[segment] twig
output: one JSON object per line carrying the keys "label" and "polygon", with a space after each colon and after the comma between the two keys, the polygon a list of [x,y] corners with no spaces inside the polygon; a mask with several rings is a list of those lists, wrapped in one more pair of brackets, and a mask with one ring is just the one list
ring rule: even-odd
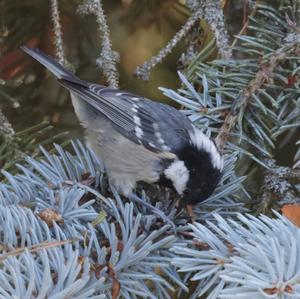
{"label": "twig", "polygon": [[5,115],[3,113],[1,109],[0,110],[0,136],[4,136],[4,138],[7,138],[11,140],[15,132],[12,126]]}
{"label": "twig", "polygon": [[192,14],[187,21],[183,26],[167,44],[164,48],[160,50],[158,54],[154,56],[148,61],[145,62],[135,70],[135,75],[146,81],[149,80],[151,70],[167,56],[173,49],[182,38],[185,37],[198,20],[204,18],[209,24],[215,36],[217,46],[222,56],[222,57],[229,58],[231,55],[231,49],[229,46],[228,36],[225,28],[223,11],[220,1],[200,0],[202,1],[194,0],[189,0],[186,4],[192,12]]}
{"label": "twig", "polygon": [[268,159],[264,161],[269,168],[265,170],[264,176],[264,180],[262,185],[259,197],[261,200],[256,213],[266,213],[272,206],[278,202],[283,199],[290,199],[294,200],[299,198],[299,193],[295,187],[294,189],[295,184],[299,183],[300,179],[300,170],[296,170],[286,167],[276,165],[276,161],[272,159]]}
{"label": "twig", "polygon": [[102,42],[102,47],[100,57],[96,60],[96,64],[103,70],[104,74],[107,79],[109,85],[114,88],[118,88],[119,82],[119,75],[115,64],[119,61],[119,54],[111,49],[112,47],[110,39],[109,29],[104,11],[103,9],[101,0],[89,0],[84,3],[78,7],[78,12],[82,14],[92,13],[96,16],[96,20],[98,25],[98,29],[101,34]]}
{"label": "twig", "polygon": [[53,24],[53,29],[54,35],[55,37],[54,42],[56,49],[56,55],[60,63],[64,65],[66,61],[65,60],[65,55],[64,51],[62,35],[62,31],[61,27],[60,20],[58,5],[58,0],[51,0],[51,17]]}
{"label": "twig", "polygon": [[67,244],[72,243],[76,240],[74,239],[70,240],[66,240],[50,242],[46,241],[42,243],[33,245],[31,246],[19,248],[8,252],[1,255],[0,258],[0,262],[1,262],[7,258],[13,256],[17,256],[21,254],[27,250],[28,251],[31,253],[35,253],[41,250],[56,247],[61,246]]}
{"label": "twig", "polygon": [[203,17],[203,10],[199,9],[189,17],[187,21],[183,26],[167,44],[164,48],[160,50],[158,54],[154,56],[148,61],[145,62],[135,70],[135,75],[146,81],[149,80],[150,74],[151,69],[157,65],[157,64],[162,62],[162,61],[173,49],[177,44],[190,30],[195,23],[199,18]]}
{"label": "twig", "polygon": [[[246,21],[243,21],[243,26],[240,31],[236,36],[234,40],[231,45],[231,48],[234,48],[238,40],[238,38],[236,38],[244,34],[248,26],[249,22],[249,16],[248,16]],[[250,16],[254,16],[255,15],[257,6],[259,1],[257,0],[253,6],[253,9],[250,15]],[[249,1],[248,3],[250,4]]]}
{"label": "twig", "polygon": [[228,34],[226,28],[224,19],[224,15],[221,3],[221,1],[213,1],[209,0],[204,2],[204,19],[207,21],[211,28],[214,34],[216,42],[217,47],[222,58],[227,58],[227,59],[231,57],[232,53],[232,49],[229,45],[229,41]]}

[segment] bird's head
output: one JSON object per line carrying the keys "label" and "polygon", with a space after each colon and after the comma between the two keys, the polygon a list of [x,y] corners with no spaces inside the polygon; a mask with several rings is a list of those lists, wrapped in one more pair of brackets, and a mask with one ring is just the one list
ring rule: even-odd
{"label": "bird's head", "polygon": [[190,133],[190,142],[178,151],[177,155],[178,159],[173,161],[164,172],[164,174],[171,182],[174,188],[182,198],[183,204],[196,204],[205,200],[212,194],[220,180],[223,167],[223,159],[217,149],[213,141],[211,140],[198,129],[194,128],[193,132]]}

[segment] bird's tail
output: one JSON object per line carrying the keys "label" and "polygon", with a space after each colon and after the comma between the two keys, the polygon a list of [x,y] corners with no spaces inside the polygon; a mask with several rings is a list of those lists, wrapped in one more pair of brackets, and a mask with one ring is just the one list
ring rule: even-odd
{"label": "bird's tail", "polygon": [[84,82],[82,81],[69,71],[57,61],[53,58],[49,56],[41,51],[37,49],[32,49],[22,45],[21,49],[39,62],[44,66],[58,78],[58,79],[70,81],[74,83],[81,84]]}

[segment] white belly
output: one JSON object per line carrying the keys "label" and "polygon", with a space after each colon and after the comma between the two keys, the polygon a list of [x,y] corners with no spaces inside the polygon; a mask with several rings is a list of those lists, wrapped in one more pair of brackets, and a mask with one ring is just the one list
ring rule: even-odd
{"label": "white belly", "polygon": [[136,181],[144,181],[150,183],[158,181],[162,169],[161,169],[159,156],[151,152],[143,147],[132,142],[123,136],[114,129],[109,121],[105,120],[97,120],[94,125],[87,128],[87,139],[90,146],[95,153],[104,163],[111,183],[120,191],[126,195],[128,195],[136,185]]}
{"label": "white belly", "polygon": [[75,111],[84,128],[86,128],[86,138],[89,146],[102,161],[105,165],[110,183],[120,192],[128,196],[138,181],[143,181],[149,183],[157,182],[163,170],[160,163],[161,158],[168,159],[174,159],[175,155],[171,153],[154,153],[140,145],[131,141],[122,135],[115,129],[107,118],[99,113],[95,113],[89,110],[87,105],[83,101],[72,96],[72,100]]}

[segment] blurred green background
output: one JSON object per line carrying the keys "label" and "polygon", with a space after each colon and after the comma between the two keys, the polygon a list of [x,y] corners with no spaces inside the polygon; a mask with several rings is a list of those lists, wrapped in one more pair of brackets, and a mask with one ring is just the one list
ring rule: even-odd
{"label": "blurred green background", "polygon": [[[0,9],[0,76],[1,80],[0,97],[0,104],[4,113],[17,131],[36,124],[44,120],[48,120],[55,126],[55,132],[70,131],[70,137],[81,136],[82,132],[74,113],[68,93],[58,85],[53,76],[35,61],[19,50],[19,46],[26,44],[31,47],[37,47],[54,56],[53,35],[50,8],[50,1],[32,0],[21,1],[17,0],[1,0]],[[150,79],[147,83],[132,75],[135,69],[158,52],[184,24],[190,13],[183,0],[104,0],[103,5],[109,24],[113,49],[120,53],[120,62],[118,66],[120,77],[120,88],[160,101],[169,101],[159,92],[158,87],[162,86],[176,89],[180,85],[176,70],[184,67],[178,61],[187,46],[185,41],[180,42],[172,53],[159,65],[152,70]],[[80,78],[94,82],[106,84],[100,69],[96,67],[95,60],[100,55],[101,41],[94,15],[81,16],[75,11],[82,0],[58,1],[60,12],[64,45],[67,59]],[[226,18],[230,19],[229,30],[232,35],[242,28],[244,0],[235,1],[223,1]],[[199,51],[212,37],[209,27],[203,20],[200,24],[199,34],[200,38]]]}

